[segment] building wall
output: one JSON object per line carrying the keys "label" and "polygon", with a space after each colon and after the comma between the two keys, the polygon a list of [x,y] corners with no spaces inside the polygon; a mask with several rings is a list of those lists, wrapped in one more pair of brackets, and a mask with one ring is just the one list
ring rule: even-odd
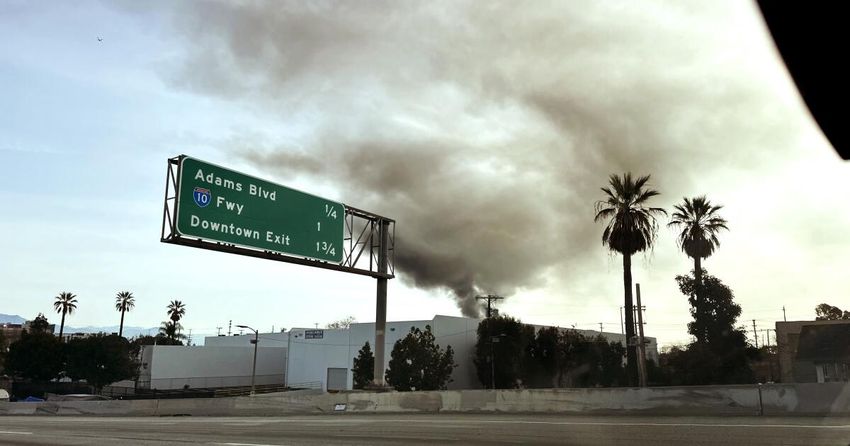
{"label": "building wall", "polygon": [[[348,329],[336,330],[324,329],[322,339],[306,339],[304,334],[306,329],[295,329],[291,330],[289,376],[288,385],[314,385],[323,389],[327,389],[327,368],[343,368],[347,369],[347,389],[353,388],[353,360],[365,343],[369,342],[373,353],[375,349],[375,323],[355,323]],[[423,331],[429,324],[440,347],[452,346],[458,367],[453,371],[452,382],[448,384],[449,389],[480,388],[472,361],[477,327],[479,320],[458,317],[437,316],[431,321],[413,321],[387,322],[385,338],[385,362],[389,362],[394,343],[407,335],[413,326]]]}
{"label": "building wall", "polygon": [[[260,333],[256,383],[278,383],[296,387],[308,387],[326,389],[328,369],[345,369],[347,389],[353,388],[353,359],[368,340],[374,353],[374,323],[353,323],[349,329],[309,329],[297,328],[285,333]],[[149,346],[142,351],[142,362],[149,365],[142,368],[140,380],[154,388],[166,389],[181,388],[187,384],[191,387],[208,387],[248,385],[250,381],[253,346],[250,342],[254,336],[248,335],[206,337],[204,347],[162,346]],[[451,345],[457,366],[453,371],[448,389],[481,389],[474,363],[474,355],[479,319],[438,315],[431,320],[388,322],[385,337],[385,362],[389,362],[394,343],[407,335],[413,326],[423,330],[430,324],[438,345],[443,348]],[[625,336],[618,333],[603,333],[587,330],[576,330],[586,336],[593,337],[601,335],[610,342],[625,343]],[[656,338],[647,337],[647,357],[657,362],[658,356]],[[309,331],[322,334],[320,338],[308,339],[304,334]],[[288,371],[287,366],[287,352],[289,352]]]}
{"label": "building wall", "polygon": [[[186,346],[145,346],[142,354],[144,379],[148,379],[150,388],[163,389],[179,389],[187,385],[191,388],[242,386],[250,385],[251,381],[254,349],[253,345],[237,347],[202,346],[198,347]],[[286,347],[261,347],[257,350],[256,384],[283,384],[285,379]]]}
{"label": "building wall", "polygon": [[[350,330],[338,329],[291,329],[288,343],[290,355],[289,356],[288,377],[286,384],[291,387],[319,387],[327,389],[327,368],[344,368],[349,371],[348,375],[349,389],[351,384],[350,370],[353,365],[353,360],[349,358],[350,354]],[[306,330],[316,333],[321,332],[322,337],[318,339],[307,339],[305,335]]]}
{"label": "building wall", "polygon": [[[218,347],[253,346],[250,342],[254,337],[253,333],[248,334],[225,336],[213,336],[205,337],[204,345]],[[273,332],[269,333],[259,333],[260,347],[285,347],[288,339],[288,332],[281,333],[279,332]]]}
{"label": "building wall", "polygon": [[807,370],[808,364],[803,364],[797,367],[794,363],[797,356],[797,352],[799,341],[799,336],[804,326],[809,325],[819,325],[848,324],[847,320],[839,320],[837,321],[804,321],[776,322],[775,326],[776,328],[775,333],[778,350],[778,356],[781,380],[782,383],[803,382],[817,382],[816,376],[813,363],[809,363],[811,366],[811,371]]}

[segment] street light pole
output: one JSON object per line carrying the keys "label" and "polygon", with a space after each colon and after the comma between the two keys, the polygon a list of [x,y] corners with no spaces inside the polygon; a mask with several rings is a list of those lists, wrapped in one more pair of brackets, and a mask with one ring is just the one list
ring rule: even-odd
{"label": "street light pole", "polygon": [[252,369],[251,384],[251,388],[250,395],[255,395],[255,385],[256,365],[258,342],[258,331],[248,326],[242,325],[237,325],[238,328],[242,328],[250,330],[255,333],[255,338],[251,341],[254,345],[253,362]]}

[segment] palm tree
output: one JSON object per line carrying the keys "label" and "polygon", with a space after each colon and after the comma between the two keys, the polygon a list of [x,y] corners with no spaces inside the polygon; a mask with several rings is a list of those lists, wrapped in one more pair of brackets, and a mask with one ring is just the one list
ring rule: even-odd
{"label": "palm tree", "polygon": [[167,307],[167,313],[171,321],[176,325],[178,333],[182,330],[182,326],[178,323],[183,316],[185,315],[186,311],[185,304],[178,300],[172,300]]}
{"label": "palm tree", "polygon": [[184,316],[186,311],[185,306],[181,301],[177,300],[172,300],[170,304],[167,307],[167,314],[169,315],[169,319],[176,323]]}
{"label": "palm tree", "polygon": [[77,303],[76,296],[70,292],[62,292],[57,296],[55,297],[54,306],[55,311],[62,314],[59,337],[61,341],[63,335],[65,318],[66,314],[73,314]]}
{"label": "palm tree", "polygon": [[159,330],[159,334],[171,340],[177,341],[185,338],[186,337],[179,332],[182,330],[182,325],[175,321],[164,321],[161,326]]}
{"label": "palm tree", "polygon": [[[681,230],[677,238],[677,242],[684,253],[694,259],[694,276],[696,285],[694,289],[695,305],[696,312],[703,313],[702,267],[701,260],[712,255],[719,244],[717,234],[723,229],[728,230],[727,221],[717,214],[722,206],[715,206],[704,196],[691,198],[683,198],[683,203],[674,206],[675,211],[672,215],[667,227],[674,227]],[[697,342],[704,343],[707,338],[707,333],[697,337]]]}
{"label": "palm tree", "polygon": [[691,198],[683,198],[683,203],[674,206],[675,211],[672,215],[667,227],[674,227],[681,230],[677,240],[680,247],[685,254],[694,259],[694,272],[697,285],[702,283],[702,276],[701,259],[709,257],[720,243],[717,236],[721,229],[728,230],[727,221],[716,214],[723,206],[715,206],[704,196]]}
{"label": "palm tree", "polygon": [[121,312],[121,317],[119,329],[119,337],[123,335],[123,330],[124,316],[125,312],[133,309],[135,304],[134,297],[131,292],[125,291],[121,291],[116,295],[115,310]]}
{"label": "palm tree", "polygon": [[[656,215],[667,213],[663,208],[648,207],[647,202],[651,198],[660,194],[647,186],[649,175],[634,179],[630,173],[624,173],[622,177],[612,174],[609,178],[609,187],[600,188],[606,194],[606,198],[597,202],[595,208],[596,213],[594,221],[607,220],[601,241],[608,249],[622,254],[623,260],[624,294],[626,323],[626,336],[629,341],[635,336],[633,308],[631,264],[631,255],[651,248],[656,236],[658,227]],[[630,385],[637,384],[637,356],[634,342],[627,342],[627,369]]]}

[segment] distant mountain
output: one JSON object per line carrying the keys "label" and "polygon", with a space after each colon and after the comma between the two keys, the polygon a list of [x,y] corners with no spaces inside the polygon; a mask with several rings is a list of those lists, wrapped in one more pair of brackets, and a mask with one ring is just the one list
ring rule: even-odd
{"label": "distant mountain", "polygon": [[[67,326],[63,329],[65,333],[118,333],[119,328],[118,324],[113,326],[95,326],[77,327]],[[159,331],[159,327],[150,327],[150,328],[130,326],[124,326],[123,335],[128,338],[135,337],[141,335],[156,335]],[[17,315],[9,315],[0,313],[0,324],[4,323],[17,324],[23,324],[27,319]],[[59,327],[57,322],[51,320],[52,325],[56,323],[55,334],[58,334]]]}
{"label": "distant mountain", "polygon": [[26,319],[17,315],[9,315],[0,313],[0,323],[23,324],[26,320]]}
{"label": "distant mountain", "polygon": [[[118,324],[111,326],[96,326],[76,327],[66,326],[64,330],[65,333],[105,333],[109,334],[114,333],[118,334],[119,328]],[[123,332],[123,336],[129,338],[135,337],[141,335],[156,335],[159,331],[159,327],[153,327],[149,328],[132,326],[124,326]]]}

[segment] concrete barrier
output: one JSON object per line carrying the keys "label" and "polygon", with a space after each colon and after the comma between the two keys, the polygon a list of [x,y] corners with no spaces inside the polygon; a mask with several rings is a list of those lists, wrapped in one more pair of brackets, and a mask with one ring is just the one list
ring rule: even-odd
{"label": "concrete barrier", "polygon": [[101,416],[274,416],[331,413],[344,406],[344,412],[363,413],[428,413],[451,412],[599,414],[704,415],[850,416],[850,383],[827,383],[823,384],[777,384],[765,385],[586,389],[473,390],[418,392],[361,392],[325,393],[318,390],[310,390],[260,395],[249,397],[149,400],[77,401],[22,403],[0,402],[0,415],[78,415]]}

